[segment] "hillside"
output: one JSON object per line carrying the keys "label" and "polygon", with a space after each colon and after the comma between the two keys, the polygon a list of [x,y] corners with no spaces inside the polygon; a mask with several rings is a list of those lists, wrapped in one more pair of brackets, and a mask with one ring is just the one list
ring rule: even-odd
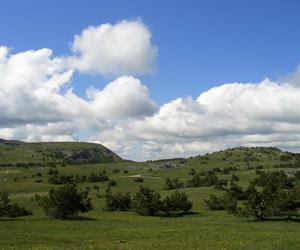
{"label": "hillside", "polygon": [[14,165],[31,164],[32,166],[36,166],[48,164],[63,163],[75,164],[102,163],[119,162],[123,161],[122,158],[107,148],[100,144],[80,142],[46,142],[30,143],[19,141],[12,141],[0,139],[0,163],[2,167],[10,164]]}
{"label": "hillside", "polygon": [[[46,162],[45,167],[11,166],[0,169],[0,190],[7,190],[11,196],[11,200],[33,211],[33,216],[14,218],[0,218],[0,249],[86,249],[86,245],[91,249],[126,249],[130,250],[149,249],[200,249],[233,249],[262,250],[285,249],[299,249],[300,240],[298,236],[300,228],[299,217],[282,218],[261,222],[231,214],[223,210],[208,210],[204,201],[212,195],[219,197],[223,195],[225,191],[212,184],[191,182],[191,180],[204,180],[209,173],[217,176],[218,180],[227,181],[229,187],[229,181],[235,177],[235,183],[244,190],[263,173],[283,171],[292,174],[300,170],[300,154],[289,153],[276,148],[252,147],[240,147],[183,159],[168,159],[159,161],[139,162],[122,161],[117,157],[117,162],[79,165],[69,164],[66,159],[84,159],[97,148],[104,149],[101,145],[86,143],[28,143],[13,141],[0,141],[1,162],[30,162],[34,160],[38,162]],[[163,198],[176,192],[166,187],[167,178],[184,184],[179,190],[185,192],[193,203],[192,213],[184,216],[165,217],[147,216],[142,216],[130,211],[109,211],[105,209],[107,186],[115,194],[127,192],[133,194],[139,190],[140,185],[150,188],[160,193]],[[62,185],[56,181],[63,182],[73,182],[82,190],[87,190],[92,201],[94,209],[84,214],[79,220],[60,220],[47,218],[36,200],[36,195],[45,195],[52,188],[57,189]],[[55,168],[50,163],[55,159],[65,159],[65,164],[56,164]],[[243,206],[244,200],[239,200],[239,206]],[[94,179],[106,175],[107,179]],[[300,186],[300,177],[295,184]],[[262,186],[255,186],[259,191]],[[110,186],[111,181],[116,184]]]}
{"label": "hillside", "polygon": [[228,167],[232,166],[239,167],[256,167],[262,165],[268,167],[291,167],[290,164],[298,164],[300,157],[300,153],[293,153],[281,150],[277,148],[273,147],[238,147],[229,149],[189,158],[187,160],[192,163],[198,166],[200,165],[204,167],[206,166],[223,167]]}

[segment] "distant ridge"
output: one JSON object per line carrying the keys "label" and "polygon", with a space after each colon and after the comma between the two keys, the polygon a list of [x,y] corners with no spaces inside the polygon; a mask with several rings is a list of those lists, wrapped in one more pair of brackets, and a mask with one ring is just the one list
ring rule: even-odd
{"label": "distant ridge", "polygon": [[39,164],[54,163],[83,164],[102,163],[108,163],[121,162],[124,160],[115,153],[101,144],[82,142],[26,142],[11,140],[5,140],[0,138],[0,164],[11,163],[9,164],[25,163]]}

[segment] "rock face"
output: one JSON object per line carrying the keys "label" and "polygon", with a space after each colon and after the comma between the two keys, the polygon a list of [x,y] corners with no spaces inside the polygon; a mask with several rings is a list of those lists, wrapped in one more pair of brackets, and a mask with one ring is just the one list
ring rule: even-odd
{"label": "rock face", "polygon": [[116,162],[122,161],[121,157],[120,157],[110,150],[104,147],[98,147],[89,148],[80,150],[73,153],[71,155],[64,158],[64,161],[68,163],[82,164],[87,163],[91,163],[89,164],[95,163]]}

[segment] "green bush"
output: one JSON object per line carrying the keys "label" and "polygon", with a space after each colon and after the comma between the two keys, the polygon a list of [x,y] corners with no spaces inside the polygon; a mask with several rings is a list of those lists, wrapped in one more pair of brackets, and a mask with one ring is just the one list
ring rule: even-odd
{"label": "green bush", "polygon": [[225,208],[224,204],[222,200],[223,199],[221,199],[215,195],[211,195],[210,194],[209,199],[205,199],[204,202],[207,209],[212,210],[224,210]]}
{"label": "green bush", "polygon": [[134,182],[139,182],[140,183],[144,182],[144,178],[140,177],[136,177],[135,179],[134,177]]}
{"label": "green bush", "polygon": [[132,202],[132,210],[137,213],[141,215],[152,216],[156,215],[161,209],[161,202],[160,198],[161,198],[159,193],[154,191],[147,187],[141,186],[140,185],[139,191],[133,195]]}
{"label": "green bush", "polygon": [[41,197],[39,201],[39,205],[43,208],[46,215],[47,216],[55,218],[60,218],[64,219],[68,218],[73,219],[78,217],[79,213],[83,213],[87,212],[92,209],[92,205],[91,200],[88,196],[88,191],[82,191],[78,190],[76,184],[67,184],[57,189],[51,189],[47,196]]}
{"label": "green bush", "polygon": [[108,186],[111,187],[118,185],[116,184],[118,183],[114,180],[110,180],[108,183]]}
{"label": "green bush", "polygon": [[32,212],[29,210],[25,209],[25,208],[20,206],[17,204],[10,204],[9,193],[6,191],[1,191],[0,194],[0,217],[11,217],[13,218],[23,216],[27,216],[32,215]]}
{"label": "green bush", "polygon": [[119,192],[120,193],[112,194],[112,193],[110,188],[107,188],[106,191],[105,195],[106,209],[104,210],[113,211],[117,211],[115,210],[123,211],[130,210],[131,208],[131,199],[130,192],[123,194]]}
{"label": "green bush", "polygon": [[176,190],[176,191],[169,196],[162,200],[162,210],[164,214],[169,215],[173,213],[180,213],[187,214],[192,208],[192,202],[188,200],[188,196],[183,192],[180,192]]}
{"label": "green bush", "polygon": [[179,189],[184,187],[184,183],[177,178],[175,179],[166,178],[165,181],[164,189],[167,190]]}
{"label": "green bush", "polygon": [[172,214],[187,214],[192,208],[192,202],[188,200],[187,195],[183,192],[176,191],[169,196],[162,199],[159,193],[154,191],[147,187],[140,186],[139,191],[133,195],[132,202],[132,210],[137,213],[141,215],[151,216],[160,215],[164,215],[168,216]]}

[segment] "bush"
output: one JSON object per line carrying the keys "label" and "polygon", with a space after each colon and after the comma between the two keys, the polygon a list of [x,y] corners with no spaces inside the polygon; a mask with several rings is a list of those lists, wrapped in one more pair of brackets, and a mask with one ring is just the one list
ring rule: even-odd
{"label": "bush", "polygon": [[172,180],[173,179],[167,178],[166,177],[165,182],[164,189],[167,190],[179,189],[184,187],[184,183],[177,178]]}
{"label": "bush", "polygon": [[215,195],[210,195],[209,199],[205,199],[204,202],[207,209],[212,210],[224,210],[225,208],[223,202],[220,198]]}
{"label": "bush", "polygon": [[27,216],[32,215],[32,213],[31,211],[19,206],[18,204],[10,204],[9,193],[6,191],[1,191],[0,194],[0,217],[11,217],[13,218],[23,216]]}
{"label": "bush", "polygon": [[136,177],[134,180],[134,182],[139,182],[140,183],[144,182],[144,178],[140,177]]}
{"label": "bush", "polygon": [[195,175],[196,174],[196,170],[193,168],[191,168],[188,174],[191,175]]}
{"label": "bush", "polygon": [[219,190],[225,190],[227,186],[228,182],[226,179],[218,179],[214,185],[215,188]]}
{"label": "bush", "polygon": [[193,176],[193,178],[188,181],[187,180],[186,186],[189,187],[205,187],[212,186],[217,183],[218,179],[216,175],[212,170],[211,172],[199,173]]}
{"label": "bush", "polygon": [[269,188],[277,189],[278,188],[290,188],[294,186],[293,181],[293,179],[288,177],[283,171],[279,171],[277,172],[268,172],[270,173],[265,172],[261,172],[260,176],[254,180],[254,184],[260,186],[269,186]]}
{"label": "bush", "polygon": [[248,201],[244,203],[244,207],[240,213],[244,216],[249,216],[254,217],[258,220],[264,220],[280,216],[278,217],[284,216],[296,211],[300,206],[300,198],[299,189],[286,190],[277,188],[276,192],[268,187],[264,187],[264,189],[260,192],[256,191],[249,197]]}
{"label": "bush", "polygon": [[119,192],[120,193],[112,194],[110,187],[106,189],[105,198],[106,206],[106,210],[110,211],[114,211],[118,210],[123,211],[129,210],[131,207],[131,199],[130,192],[123,194]]}
{"label": "bush", "polygon": [[164,214],[169,215],[172,213],[180,213],[187,214],[192,208],[192,202],[188,200],[188,196],[183,192],[180,192],[176,190],[174,193],[162,200],[162,210]]}
{"label": "bush", "polygon": [[46,215],[50,217],[66,219],[67,218],[73,219],[78,217],[79,213],[83,213],[87,212],[92,209],[92,205],[91,200],[88,196],[88,191],[82,191],[78,190],[76,184],[67,184],[62,187],[57,189],[51,189],[47,196],[41,197],[39,201],[39,205],[43,208]]}
{"label": "bush", "polygon": [[118,183],[114,180],[110,180],[108,183],[108,186],[111,187],[118,185],[116,184]]}
{"label": "bush", "polygon": [[139,191],[133,195],[132,202],[132,210],[137,213],[141,215],[152,216],[156,215],[161,209],[160,193],[154,191],[147,187],[141,186],[140,185]]}

